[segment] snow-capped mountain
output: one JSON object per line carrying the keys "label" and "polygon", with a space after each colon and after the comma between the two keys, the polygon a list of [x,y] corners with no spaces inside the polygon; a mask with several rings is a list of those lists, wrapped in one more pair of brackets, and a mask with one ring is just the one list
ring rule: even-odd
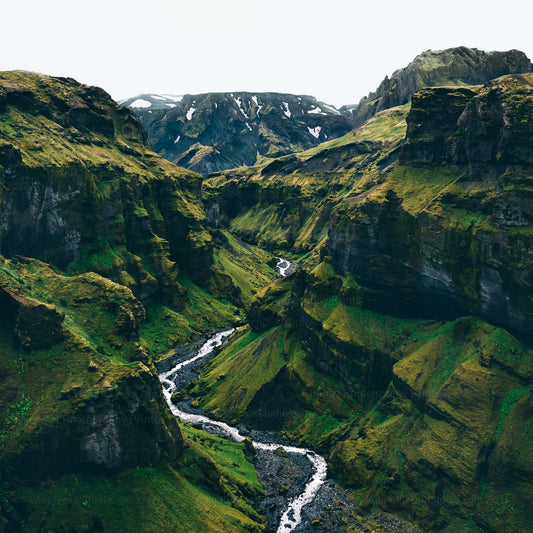
{"label": "snow-capped mountain", "polygon": [[310,96],[274,93],[235,92],[231,93],[212,93],[179,96],[152,94],[143,94],[119,102],[129,107],[139,116],[148,134],[149,140],[155,150],[166,158],[205,175],[213,172],[255,163],[259,156],[275,157],[292,152],[304,150],[325,141],[346,134],[352,128],[351,113],[341,111]]}

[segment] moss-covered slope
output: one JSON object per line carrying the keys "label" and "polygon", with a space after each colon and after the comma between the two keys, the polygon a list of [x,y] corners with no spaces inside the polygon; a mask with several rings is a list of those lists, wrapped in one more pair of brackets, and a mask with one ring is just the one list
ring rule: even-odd
{"label": "moss-covered slope", "polygon": [[261,489],[252,466],[245,457],[242,446],[186,427],[181,430],[166,407],[149,349],[150,341],[142,336],[145,310],[129,289],[93,273],[65,277],[38,260],[17,257],[11,260],[0,259],[0,475],[2,479],[0,510],[0,531],[36,531],[49,530],[84,531],[149,529],[153,531],[216,531],[222,526],[229,531],[263,531],[263,517],[255,510]]}
{"label": "moss-covered slope", "polygon": [[463,314],[476,314],[524,335],[531,335],[531,317],[533,313],[532,267],[533,263],[531,230],[533,218],[531,198],[533,174],[531,151],[533,132],[530,118],[533,107],[532,74],[501,77],[480,88],[448,89],[425,89],[414,98],[412,110],[407,118],[408,127],[400,161],[363,196],[346,198],[339,204],[331,221],[325,252],[338,270],[352,273],[362,288],[359,295],[366,306],[390,313],[453,317]]}
{"label": "moss-covered slope", "polygon": [[[165,405],[153,361],[165,354],[173,344],[239,320],[242,308],[259,286],[274,278],[271,255],[239,242],[222,231],[209,231],[200,197],[200,176],[173,165],[150,150],[139,122],[131,112],[116,105],[104,91],[71,80],[21,72],[0,73],[0,382],[0,473],[1,477],[0,530],[13,531],[91,531],[115,529],[120,521],[127,530],[209,530],[214,522],[232,531],[263,529],[261,518],[254,509],[258,486],[250,486],[255,478],[239,447],[214,443],[211,453],[195,437],[185,445],[178,424]],[[243,473],[230,473],[227,463],[232,457]],[[128,505],[145,510],[142,518],[131,514]],[[101,491],[101,501],[90,503],[95,491]]]}
{"label": "moss-covered slope", "polygon": [[[2,183],[0,198],[0,253],[7,257],[18,255],[39,258],[69,273],[96,272],[131,289],[135,296],[150,307],[148,321],[165,314],[168,337],[159,335],[161,352],[176,340],[185,341],[194,336],[230,323],[259,285],[276,277],[274,271],[265,264],[273,258],[241,246],[226,235],[209,230],[200,197],[201,177],[161,158],[146,145],[144,132],[136,116],[126,108],[119,106],[101,89],[82,85],[73,80],[15,71],[0,74],[0,179]],[[244,271],[256,280],[250,286]],[[181,321],[176,312],[184,314]]]}
{"label": "moss-covered slope", "polygon": [[201,181],[199,176],[175,166],[158,156],[145,144],[144,133],[137,118],[128,110],[117,105],[100,89],[80,85],[74,81],[20,72],[9,72],[0,76],[0,159],[2,184],[0,252],[9,257],[18,254],[38,258],[72,272],[95,271],[128,287],[142,300],[154,297],[178,309],[187,304],[187,295],[178,278],[182,274],[204,284],[213,276],[212,236],[206,228],[204,211],[198,199]]}
{"label": "moss-covered slope", "polygon": [[530,117],[533,98],[531,74],[500,77],[482,87],[424,89],[414,97],[412,107],[389,110],[377,116],[353,134],[309,151],[246,170],[233,171],[209,178],[203,191],[210,219],[232,229],[245,238],[274,249],[287,249],[296,253],[308,252],[320,242],[321,256],[330,256],[337,272],[350,273],[361,287],[357,302],[377,311],[405,316],[451,317],[474,313],[523,334],[530,334],[529,317],[533,314],[531,279],[531,179],[533,168],[530,154],[533,136]]}
{"label": "moss-covered slope", "polygon": [[344,197],[364,191],[370,182],[379,178],[380,170],[388,165],[397,158],[396,149],[405,134],[408,105],[384,112],[355,132],[325,143],[303,152],[270,161],[266,160],[253,167],[242,168],[211,176],[204,182],[203,195],[209,221],[216,225],[228,226],[234,234],[269,249],[291,250],[299,253],[308,251],[326,236],[330,217],[334,207]]}
{"label": "moss-covered slope", "polygon": [[431,531],[478,531],[479,526],[503,532],[513,525],[526,531],[533,488],[531,482],[532,434],[529,425],[533,368],[533,352],[506,331],[472,317],[459,318],[451,322],[398,318],[365,310],[354,303],[353,291],[358,288],[352,277],[337,276],[330,263],[325,262],[276,283],[259,293],[249,315],[251,328],[215,357],[203,372],[196,389],[202,404],[216,416],[270,429],[279,429],[328,455],[331,473],[345,485],[354,489],[361,504],[403,513]]}
{"label": "moss-covered slope", "polygon": [[130,290],[92,273],[71,277],[61,276],[39,261],[27,259],[2,260],[0,267],[0,311],[2,315],[0,362],[2,366],[1,425],[1,469],[12,479],[39,479],[43,476],[80,470],[84,465],[93,469],[120,470],[134,465],[151,464],[175,460],[181,448],[181,435],[176,423],[163,407],[157,375],[140,341],[139,328],[145,312]]}
{"label": "moss-covered slope", "polygon": [[[431,531],[527,531],[532,500],[531,465],[533,446],[530,420],[533,370],[530,344],[533,310],[531,226],[532,78],[531,74],[506,76],[479,87],[425,89],[415,95],[401,135],[393,136],[398,124],[389,121],[390,114],[377,116],[353,136],[318,147],[310,158],[298,154],[246,171],[235,171],[208,179],[205,199],[223,224],[270,246],[302,253],[299,272],[260,290],[247,313],[251,329],[219,354],[204,371],[197,390],[203,404],[215,414],[282,430],[327,453],[332,473],[355,490],[360,503],[405,513]],[[306,240],[289,189],[293,185],[343,182],[349,186],[329,194],[330,207],[322,222],[321,238]],[[372,150],[352,168],[354,154],[372,127]],[[307,216],[316,221],[322,213],[320,201],[313,199]],[[302,171],[313,159],[318,163],[314,182]],[[322,196],[325,190],[314,186],[304,190]]]}

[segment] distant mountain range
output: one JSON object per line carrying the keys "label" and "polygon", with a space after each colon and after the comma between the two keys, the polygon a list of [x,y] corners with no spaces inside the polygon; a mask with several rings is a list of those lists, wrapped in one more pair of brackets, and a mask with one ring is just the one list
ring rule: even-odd
{"label": "distant mountain range", "polygon": [[148,135],[148,139],[155,151],[167,159],[204,175],[237,167],[253,165],[263,157],[274,158],[308,149],[321,143],[341,136],[365,122],[380,111],[408,103],[415,92],[422,88],[432,86],[459,86],[485,83],[501,75],[532,72],[532,64],[524,53],[516,50],[501,52],[488,52],[462,47],[438,51],[428,50],[417,56],[407,67],[399,69],[382,81],[378,88],[355,105],[345,105],[339,109],[308,96],[267,92],[263,93],[242,92],[224,93],[209,93],[194,95],[142,94],[119,102],[134,111],[140,119]]}
{"label": "distant mountain range", "polygon": [[151,94],[143,94],[119,102],[131,109],[137,114],[148,134],[148,139],[155,151],[180,165],[205,175],[214,172],[256,163],[260,156],[275,157],[310,148],[330,139],[346,134],[352,127],[351,112],[343,112],[310,96],[274,93],[233,92],[178,96]]}

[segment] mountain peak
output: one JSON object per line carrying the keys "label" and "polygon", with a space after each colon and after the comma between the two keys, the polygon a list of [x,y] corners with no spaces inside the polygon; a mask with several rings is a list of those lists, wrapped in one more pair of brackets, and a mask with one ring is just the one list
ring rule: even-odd
{"label": "mountain peak", "polygon": [[487,52],[473,48],[461,46],[443,50],[427,50],[418,55],[409,65],[394,72],[391,77],[385,77],[375,92],[371,92],[368,96],[362,98],[354,113],[354,121],[356,125],[362,124],[376,113],[382,110],[409,102],[413,94],[423,87],[436,86],[454,86],[483,84],[493,79],[506,74],[524,73],[531,72],[533,68],[531,61],[523,52],[516,50]]}

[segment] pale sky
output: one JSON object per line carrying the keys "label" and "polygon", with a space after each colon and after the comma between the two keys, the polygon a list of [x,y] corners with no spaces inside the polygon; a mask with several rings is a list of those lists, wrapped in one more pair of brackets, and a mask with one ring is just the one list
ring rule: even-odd
{"label": "pale sky", "polygon": [[53,75],[70,76],[84,83],[101,86],[117,100],[146,92],[180,94],[219,91],[272,91],[311,95],[337,106],[354,103],[376,87],[385,76],[406,65],[418,54],[427,49],[437,50],[462,45],[488,50],[520,49],[533,59],[533,38],[531,30],[533,2],[526,0],[491,1],[451,0],[444,2],[409,0],[360,1],[336,0],[146,0],[11,0],[2,4],[2,29],[0,33],[0,70],[25,69]]}

